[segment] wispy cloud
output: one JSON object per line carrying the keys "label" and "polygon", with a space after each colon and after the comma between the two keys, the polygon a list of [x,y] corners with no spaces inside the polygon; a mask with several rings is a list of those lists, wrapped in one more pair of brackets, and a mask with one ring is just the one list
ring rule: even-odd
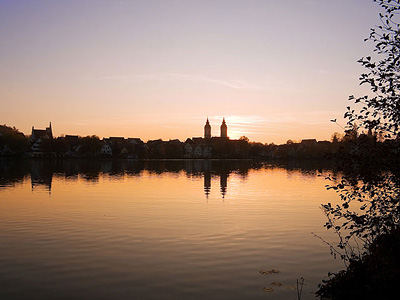
{"label": "wispy cloud", "polygon": [[127,76],[114,76],[92,77],[86,78],[86,80],[99,80],[120,81],[128,83],[143,81],[184,81],[204,83],[208,83],[216,85],[224,86],[230,88],[236,89],[259,90],[264,90],[265,88],[254,83],[249,82],[239,79],[223,79],[215,78],[200,74],[194,74],[172,73],[156,73],[154,74],[146,74]]}

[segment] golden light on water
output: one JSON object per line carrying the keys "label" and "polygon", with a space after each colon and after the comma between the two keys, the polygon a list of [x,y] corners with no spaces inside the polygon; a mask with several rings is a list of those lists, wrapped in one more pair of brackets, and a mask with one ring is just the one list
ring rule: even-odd
{"label": "golden light on water", "polygon": [[[122,291],[127,295],[142,295],[161,299],[167,295],[177,299],[196,294],[203,299],[218,295],[224,295],[231,299],[241,295],[247,299],[264,299],[265,278],[258,270],[279,269],[283,271],[273,279],[287,286],[294,285],[299,273],[307,278],[307,292],[317,285],[326,272],[338,269],[339,262],[332,259],[326,246],[309,233],[313,231],[327,239],[333,238],[322,226],[326,219],[319,209],[321,201],[335,203],[336,193],[326,192],[324,179],[310,172],[273,166],[250,168],[251,163],[244,161],[225,162],[197,160],[148,162],[144,165],[133,161],[93,161],[73,160],[58,162],[37,160],[24,165],[16,179],[10,174],[10,184],[0,186],[0,240],[0,265],[5,281],[17,278],[17,284],[11,284],[0,291],[1,295],[29,294],[29,287],[21,289],[20,281],[41,287],[41,296],[56,292],[63,295],[82,294],[103,298],[105,294],[114,296]],[[294,290],[283,288],[274,292],[277,298],[288,298]],[[138,281],[143,284],[131,284]]]}

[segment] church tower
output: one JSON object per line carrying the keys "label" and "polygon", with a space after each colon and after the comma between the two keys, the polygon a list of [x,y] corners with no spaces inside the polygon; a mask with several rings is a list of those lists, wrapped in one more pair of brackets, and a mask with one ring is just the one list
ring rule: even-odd
{"label": "church tower", "polygon": [[221,135],[220,133],[221,138],[225,138],[229,137],[227,135],[227,126],[225,122],[225,120],[223,117],[223,121],[221,126],[220,129]]}
{"label": "church tower", "polygon": [[204,138],[211,138],[211,126],[209,122],[208,117],[205,125],[204,128]]}

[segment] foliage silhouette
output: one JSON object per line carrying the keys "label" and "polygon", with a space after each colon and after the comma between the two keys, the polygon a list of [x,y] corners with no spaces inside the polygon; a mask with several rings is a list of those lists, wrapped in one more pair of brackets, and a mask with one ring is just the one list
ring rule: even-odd
{"label": "foliage silhouette", "polygon": [[20,155],[26,151],[29,145],[28,139],[26,138],[24,134],[20,132],[17,128],[8,126],[4,125],[0,125],[0,155],[7,156],[16,156]]}
{"label": "foliage silhouette", "polygon": [[345,115],[348,119],[348,125],[351,127],[356,124],[367,129],[376,130],[383,133],[388,138],[397,137],[400,127],[400,105],[399,101],[400,81],[400,28],[398,20],[400,9],[399,1],[387,0],[374,0],[385,10],[385,14],[380,14],[381,24],[371,30],[369,38],[365,39],[371,41],[376,44],[374,51],[379,60],[374,62],[371,56],[362,57],[358,62],[368,70],[360,76],[360,85],[367,84],[374,95],[370,97],[367,95],[356,98],[350,95],[349,100],[355,103],[360,103],[363,105],[358,111],[348,106]]}
{"label": "foliage silhouette", "polygon": [[[336,156],[340,174],[326,178],[331,182],[326,188],[335,190],[340,196],[341,201],[339,205],[325,204],[321,206],[327,217],[326,228],[335,231],[339,239],[336,245],[331,246],[332,253],[339,256],[345,263],[347,269],[331,275],[329,280],[323,282],[317,294],[320,298],[339,299],[386,299],[395,292],[399,271],[399,260],[397,256],[400,249],[400,171],[399,167],[400,139],[400,104],[399,100],[400,84],[400,29],[398,19],[400,8],[400,0],[373,0],[382,7],[385,13],[380,15],[382,24],[372,29],[368,40],[375,43],[375,53],[381,59],[375,63],[370,55],[361,59],[358,62],[368,70],[360,76],[360,84],[368,84],[374,96],[355,97],[350,95],[349,100],[362,104],[361,108],[357,110],[348,106],[345,115],[347,119],[346,134],[340,150]],[[357,130],[361,128],[368,129],[368,135],[358,135]]]}

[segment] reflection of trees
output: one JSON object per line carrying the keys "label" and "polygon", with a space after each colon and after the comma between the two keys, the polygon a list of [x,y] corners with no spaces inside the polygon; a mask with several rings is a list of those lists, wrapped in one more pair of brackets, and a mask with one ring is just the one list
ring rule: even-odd
{"label": "reflection of trees", "polygon": [[302,173],[304,175],[316,174],[322,170],[329,170],[336,171],[336,166],[334,162],[330,160],[273,160],[271,166],[278,166],[284,168],[289,171],[294,171]]}
{"label": "reflection of trees", "polygon": [[5,187],[12,186],[23,181],[24,178],[30,174],[30,168],[27,160],[17,160],[11,159],[13,160],[0,160],[0,188]]}
{"label": "reflection of trees", "polygon": [[204,177],[204,191],[207,198],[211,191],[211,181],[213,177],[220,177],[220,190],[223,198],[227,191],[227,181],[229,174],[233,172],[239,174],[245,179],[250,169],[259,168],[263,165],[251,161],[207,160],[150,160],[146,161],[138,160],[92,160],[66,159],[60,160],[44,159],[42,160],[23,160],[17,161],[9,160],[0,162],[0,185],[6,186],[16,182],[22,181],[24,177],[30,175],[33,189],[38,186],[45,186],[50,192],[53,176],[60,177],[67,181],[72,181],[83,180],[91,182],[98,182],[101,176],[106,175],[111,179],[120,179],[126,176],[139,176],[144,171],[155,174],[184,172],[189,177]]}
{"label": "reflection of trees", "polygon": [[[23,160],[14,162],[10,160],[0,162],[0,184],[6,185],[6,182],[17,182],[22,180],[25,176],[30,175],[34,187],[40,185],[51,189],[51,184],[53,176],[69,181],[76,181],[81,180],[97,183],[100,177],[105,176],[115,180],[122,179],[126,176],[133,179],[141,175],[143,171],[153,174],[173,173],[176,174],[183,172],[188,178],[200,178],[204,179],[204,192],[207,199],[211,192],[212,178],[219,179],[219,191],[224,198],[228,189],[228,179],[231,173],[241,176],[245,181],[250,170],[255,170],[270,166],[258,162],[247,160],[137,160],[97,160],[64,159],[60,160],[44,159],[42,160]],[[280,162],[279,167],[287,168],[290,170],[299,170],[305,174],[316,173],[322,166],[311,162],[299,163],[291,162],[287,164]]]}

